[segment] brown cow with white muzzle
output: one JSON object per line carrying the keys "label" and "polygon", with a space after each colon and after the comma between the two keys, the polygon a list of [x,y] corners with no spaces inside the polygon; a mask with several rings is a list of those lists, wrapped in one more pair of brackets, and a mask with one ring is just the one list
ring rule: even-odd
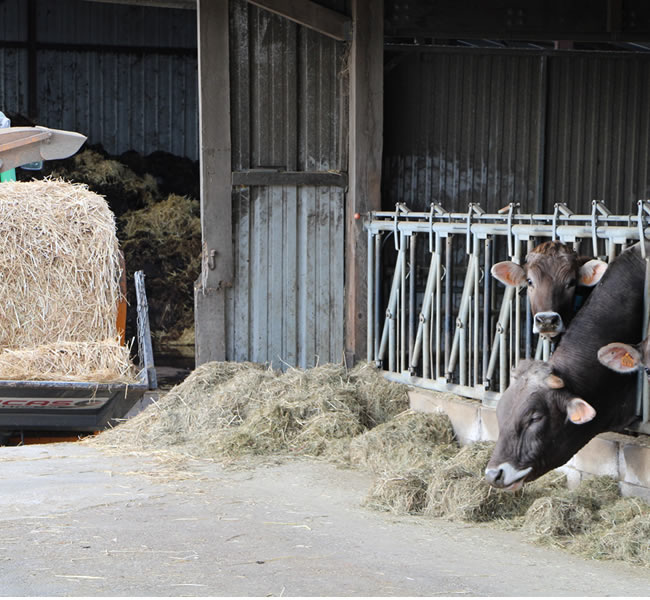
{"label": "brown cow with white muzzle", "polygon": [[521,286],[526,285],[533,319],[533,332],[552,339],[562,334],[576,313],[576,292],[578,286],[591,287],[595,286],[601,278],[607,268],[607,262],[578,256],[571,246],[558,241],[547,241],[535,247],[527,256],[524,265],[519,265],[511,261],[505,261],[494,264],[490,272],[496,279],[508,286]]}
{"label": "brown cow with white muzzle", "polygon": [[598,349],[616,340],[634,344],[640,340],[645,274],[645,265],[637,245],[619,255],[609,266],[603,277],[565,332],[561,343],[548,361],[523,361],[515,371],[513,381],[500,399],[497,408],[499,436],[485,473],[487,481],[495,487],[508,490],[518,489],[526,481],[530,481],[565,463],[583,446],[598,433],[622,428],[635,418],[636,377],[613,372],[598,361]]}

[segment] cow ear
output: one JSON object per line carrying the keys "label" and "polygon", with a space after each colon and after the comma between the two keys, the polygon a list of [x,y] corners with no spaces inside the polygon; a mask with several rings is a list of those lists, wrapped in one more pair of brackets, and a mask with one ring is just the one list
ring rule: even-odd
{"label": "cow ear", "polygon": [[578,284],[583,286],[592,287],[598,283],[604,274],[608,266],[608,263],[597,259],[593,259],[588,261],[578,269]]}
{"label": "cow ear", "polygon": [[575,424],[583,424],[589,422],[596,416],[596,412],[594,408],[584,400],[576,397],[570,400],[567,405],[567,413],[569,420]]}
{"label": "cow ear", "polygon": [[519,286],[524,284],[526,276],[523,268],[519,265],[511,261],[504,261],[495,264],[492,266],[491,271],[492,276],[507,286]]}
{"label": "cow ear", "polygon": [[611,343],[598,349],[598,360],[605,366],[619,373],[630,373],[636,371],[641,364],[641,356],[638,350],[634,347],[630,345],[621,343]]}
{"label": "cow ear", "polygon": [[565,384],[561,378],[556,375],[552,374],[547,377],[546,382],[549,388],[554,389],[559,389],[563,388]]}

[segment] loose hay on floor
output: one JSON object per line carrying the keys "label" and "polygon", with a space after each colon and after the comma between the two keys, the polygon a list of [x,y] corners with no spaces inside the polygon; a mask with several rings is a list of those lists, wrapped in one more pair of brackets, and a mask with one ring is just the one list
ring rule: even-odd
{"label": "loose hay on floor", "polygon": [[[285,373],[276,373],[261,366],[248,363],[208,363],[198,368],[182,383],[174,388],[156,404],[130,421],[100,436],[101,444],[129,444],[137,449],[156,448],[174,448],[196,456],[236,458],[248,454],[292,453],[307,456],[324,456],[344,462],[348,461],[349,443],[353,437],[365,430],[365,424],[382,414],[387,415],[404,410],[408,400],[405,386],[388,382],[381,389],[377,386],[376,373],[361,366],[351,370],[339,365],[328,364],[308,370],[290,369]],[[368,398],[369,389],[374,389],[372,404]]]}
{"label": "loose hay on floor", "polygon": [[[640,499],[620,498],[617,484],[611,477],[586,479],[575,491],[566,489],[566,476],[554,471],[512,493],[493,489],[484,481],[484,470],[494,444],[476,443],[460,448],[455,442],[448,418],[442,414],[424,414],[407,410],[406,387],[380,380],[367,364],[350,371],[335,364],[307,370],[289,369],[284,375],[257,364],[211,363],[203,365],[157,403],[132,420],[99,436],[93,443],[136,450],[161,450],[173,456],[190,456],[228,460],[252,460],[252,456],[282,455],[315,456],[372,470],[377,476],[363,504],[371,508],[401,514],[418,514],[468,522],[488,523],[519,530],[532,541],[552,544],[592,558],[613,558],[650,565],[650,507]],[[368,424],[383,417],[387,420],[368,430]]]}
{"label": "loose hay on floor", "polygon": [[410,409],[358,436],[351,442],[350,457],[352,464],[367,468],[375,472],[407,470],[418,468],[423,469],[430,468],[435,459],[459,451],[448,415],[441,413],[432,414],[414,411]]}

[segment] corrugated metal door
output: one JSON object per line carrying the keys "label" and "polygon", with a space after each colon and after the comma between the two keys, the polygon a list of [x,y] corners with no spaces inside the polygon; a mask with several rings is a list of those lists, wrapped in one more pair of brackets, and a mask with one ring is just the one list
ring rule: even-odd
{"label": "corrugated metal door", "polygon": [[[235,284],[228,294],[226,322],[228,360],[271,362],[274,367],[291,366],[309,367],[319,363],[341,360],[343,348],[344,246],[344,193],[341,187],[305,185],[257,185],[235,187],[233,195],[233,231],[235,266]],[[340,75],[345,45],[240,1],[234,1],[231,8],[231,82],[233,170],[259,169],[318,172],[342,169],[345,162],[345,141],[342,136],[343,79]]]}

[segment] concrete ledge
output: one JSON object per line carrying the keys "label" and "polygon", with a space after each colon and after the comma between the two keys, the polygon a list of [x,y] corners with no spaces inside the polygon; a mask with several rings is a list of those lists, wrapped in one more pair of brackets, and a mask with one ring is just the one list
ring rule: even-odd
{"label": "concrete ledge", "polygon": [[[622,494],[640,497],[650,502],[650,437],[642,434],[637,437],[613,433],[604,433],[595,437],[566,464],[558,470],[566,474],[569,487],[574,488],[585,478],[603,475],[608,475],[619,481]],[[453,394],[419,389],[409,391],[411,409],[426,412],[445,412],[449,417],[453,428],[460,443],[465,444],[477,441],[495,441],[498,436],[498,426],[495,409],[484,406],[478,401],[459,397]]]}

